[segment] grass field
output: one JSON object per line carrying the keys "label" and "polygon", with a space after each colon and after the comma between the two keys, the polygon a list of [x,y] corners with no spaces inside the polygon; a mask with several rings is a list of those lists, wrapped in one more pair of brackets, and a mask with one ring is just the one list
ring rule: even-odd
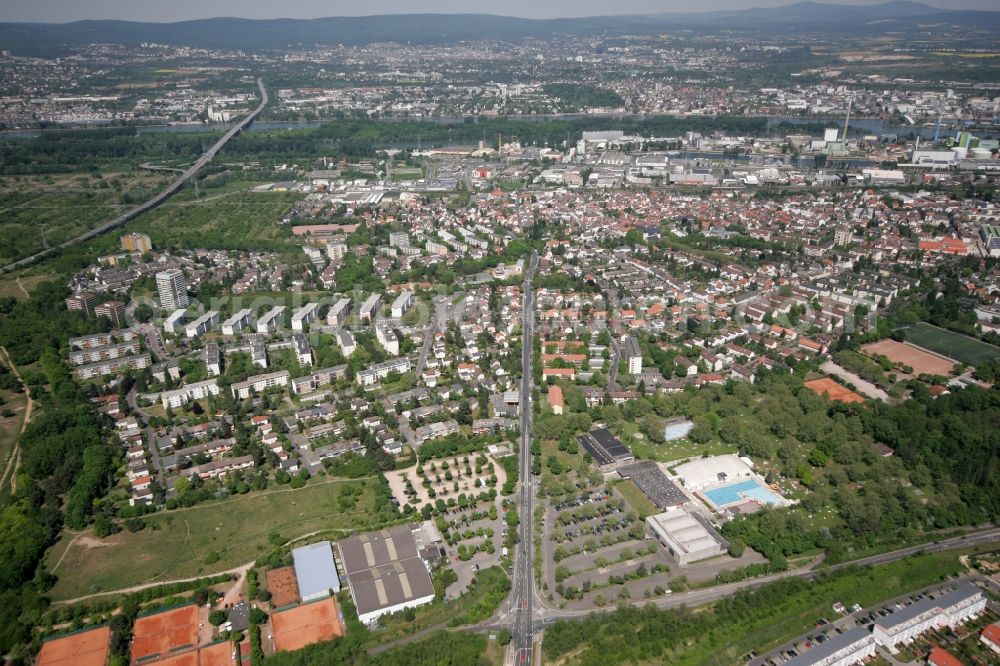
{"label": "grass field", "polygon": [[943,329],[924,322],[920,322],[905,330],[907,341],[929,350],[958,360],[968,365],[977,366],[993,360],[1000,359],[1000,348],[958,333]]}
{"label": "grass field", "polygon": [[[148,516],[146,529],[136,533],[123,531],[105,539],[96,539],[89,531],[79,535],[66,533],[47,555],[47,566],[60,578],[51,592],[53,599],[60,600],[147,583],[206,575],[237,567],[270,552],[276,541],[283,542],[321,531],[368,529],[377,527],[369,510],[373,502],[374,479],[343,480],[318,477],[303,489],[293,490],[284,487]],[[355,510],[345,514],[338,509],[338,491],[344,484],[365,485]],[[280,533],[280,539],[270,539],[273,533]]]}
{"label": "grass field", "polygon": [[628,479],[614,486],[617,491],[622,495],[628,504],[639,516],[642,520],[651,515],[656,515],[659,511],[654,503],[650,500],[646,496],[632,480]]}

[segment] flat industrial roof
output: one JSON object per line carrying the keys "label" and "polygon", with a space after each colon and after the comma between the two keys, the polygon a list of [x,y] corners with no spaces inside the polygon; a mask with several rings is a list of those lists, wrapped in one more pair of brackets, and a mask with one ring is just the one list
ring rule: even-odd
{"label": "flat industrial roof", "polygon": [[419,554],[412,527],[408,525],[399,525],[375,532],[360,534],[338,542],[338,547],[341,559],[359,615],[368,613],[416,599],[433,596],[434,592],[432,581],[424,563]]}
{"label": "flat industrial roof", "polygon": [[682,509],[677,509],[646,518],[661,530],[685,552],[694,552],[706,548],[719,546],[722,542],[717,535],[693,515]]}
{"label": "flat industrial roof", "polygon": [[327,594],[329,590],[339,591],[340,587],[340,582],[333,556],[332,544],[328,541],[324,541],[295,549],[292,553],[298,587],[301,599],[307,600],[321,594]]}
{"label": "flat industrial roof", "polygon": [[606,428],[599,428],[576,438],[597,463],[602,466],[612,464],[617,461],[631,460],[633,457],[628,447],[611,434]]}

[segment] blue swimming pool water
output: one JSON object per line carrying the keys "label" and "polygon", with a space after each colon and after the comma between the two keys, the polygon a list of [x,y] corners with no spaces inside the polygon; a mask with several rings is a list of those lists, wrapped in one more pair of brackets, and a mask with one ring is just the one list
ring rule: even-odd
{"label": "blue swimming pool water", "polygon": [[780,505],[781,501],[774,493],[760,485],[756,480],[752,479],[705,491],[704,495],[716,506],[722,507],[748,499],[754,499],[770,505]]}

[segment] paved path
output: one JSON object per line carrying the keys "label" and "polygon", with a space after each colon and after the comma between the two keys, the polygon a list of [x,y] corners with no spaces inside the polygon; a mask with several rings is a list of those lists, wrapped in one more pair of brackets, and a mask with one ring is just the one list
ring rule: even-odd
{"label": "paved path", "polygon": [[883,401],[889,401],[889,396],[886,392],[870,382],[851,372],[832,361],[828,361],[820,366],[820,369],[826,373],[835,375],[854,385],[858,391],[869,397]]}

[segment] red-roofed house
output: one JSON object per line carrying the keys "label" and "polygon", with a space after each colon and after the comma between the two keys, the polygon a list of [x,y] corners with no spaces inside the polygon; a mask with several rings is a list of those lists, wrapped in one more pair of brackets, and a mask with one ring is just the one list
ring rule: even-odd
{"label": "red-roofed house", "polygon": [[933,648],[928,657],[927,662],[928,666],[964,666],[962,662],[945,650],[939,647]]}
{"label": "red-roofed house", "polygon": [[549,386],[547,396],[548,402],[554,414],[562,415],[564,404],[563,393],[561,389],[558,385],[553,384]]}
{"label": "red-roofed house", "polygon": [[1000,654],[1000,624],[994,623],[984,628],[980,639],[982,643],[988,647],[995,653]]}

